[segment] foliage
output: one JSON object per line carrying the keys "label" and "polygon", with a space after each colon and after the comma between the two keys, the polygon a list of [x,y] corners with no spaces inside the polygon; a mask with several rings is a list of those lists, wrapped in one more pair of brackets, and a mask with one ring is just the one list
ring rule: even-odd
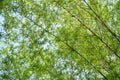
{"label": "foliage", "polygon": [[17,80],[120,80],[120,50],[119,51],[120,44],[120,30],[119,25],[120,17],[119,12],[120,14],[119,4],[120,6],[120,1],[115,0],[109,1],[111,0],[4,0],[0,2],[0,14],[4,19],[4,21],[0,21],[3,29],[4,34],[0,35],[2,37],[0,41],[5,46],[0,47],[0,56],[1,54],[0,61],[1,65],[0,66],[0,79],[3,80],[10,80],[8,79]]}

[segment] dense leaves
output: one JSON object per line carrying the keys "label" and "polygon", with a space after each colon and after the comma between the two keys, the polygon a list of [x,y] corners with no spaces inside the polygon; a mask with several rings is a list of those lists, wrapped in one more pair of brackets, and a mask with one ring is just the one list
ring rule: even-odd
{"label": "dense leaves", "polygon": [[1,16],[0,25],[0,65],[0,79],[3,80],[119,80],[120,78],[120,48],[119,50],[120,44],[120,30],[119,25],[120,17],[119,12],[120,14],[119,4],[120,6],[120,1],[114,0],[57,0],[1,0],[0,3],[0,18]]}

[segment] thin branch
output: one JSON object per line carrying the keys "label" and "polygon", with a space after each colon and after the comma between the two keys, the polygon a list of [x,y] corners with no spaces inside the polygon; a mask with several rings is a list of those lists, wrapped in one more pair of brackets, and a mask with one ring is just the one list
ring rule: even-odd
{"label": "thin branch", "polygon": [[87,29],[95,36],[104,44],[107,48],[111,51],[120,59],[120,57],[116,52],[116,51],[111,48],[108,44],[109,43],[107,43],[99,36],[87,26],[79,19],[74,15],[69,12],[71,11],[69,11],[65,8],[63,7],[67,12],[79,22]]}
{"label": "thin branch", "polygon": [[104,27],[110,32],[119,43],[120,45],[120,40],[116,34],[109,28],[106,24],[100,17],[92,8],[87,2],[86,0],[84,0],[84,1],[89,8],[96,16],[101,22]]}

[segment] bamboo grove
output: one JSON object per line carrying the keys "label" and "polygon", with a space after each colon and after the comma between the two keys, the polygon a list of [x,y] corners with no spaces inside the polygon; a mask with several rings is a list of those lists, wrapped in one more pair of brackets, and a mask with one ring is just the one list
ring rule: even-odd
{"label": "bamboo grove", "polygon": [[119,50],[120,44],[120,23],[119,25],[120,17],[120,1],[118,0],[1,0],[0,3],[0,65],[0,80],[119,80],[120,78],[120,48]]}

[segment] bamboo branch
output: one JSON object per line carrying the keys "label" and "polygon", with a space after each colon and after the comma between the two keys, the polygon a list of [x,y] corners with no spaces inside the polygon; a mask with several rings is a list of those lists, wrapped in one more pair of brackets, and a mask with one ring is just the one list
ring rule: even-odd
{"label": "bamboo branch", "polygon": [[79,19],[74,15],[69,12],[71,11],[69,11],[65,8],[63,7],[67,12],[79,22],[87,29],[95,36],[104,44],[107,48],[111,51],[120,59],[120,57],[116,52],[116,51],[111,48],[108,44],[108,43],[104,41],[101,37],[97,36],[99,35],[97,34],[93,31],[87,26]]}
{"label": "bamboo branch", "polygon": [[120,40],[117,35],[117,34],[114,33],[106,24],[100,17],[92,8],[86,1],[87,0],[84,0],[84,1],[89,8],[96,16],[101,22],[104,27],[110,32],[119,43],[120,45]]}

